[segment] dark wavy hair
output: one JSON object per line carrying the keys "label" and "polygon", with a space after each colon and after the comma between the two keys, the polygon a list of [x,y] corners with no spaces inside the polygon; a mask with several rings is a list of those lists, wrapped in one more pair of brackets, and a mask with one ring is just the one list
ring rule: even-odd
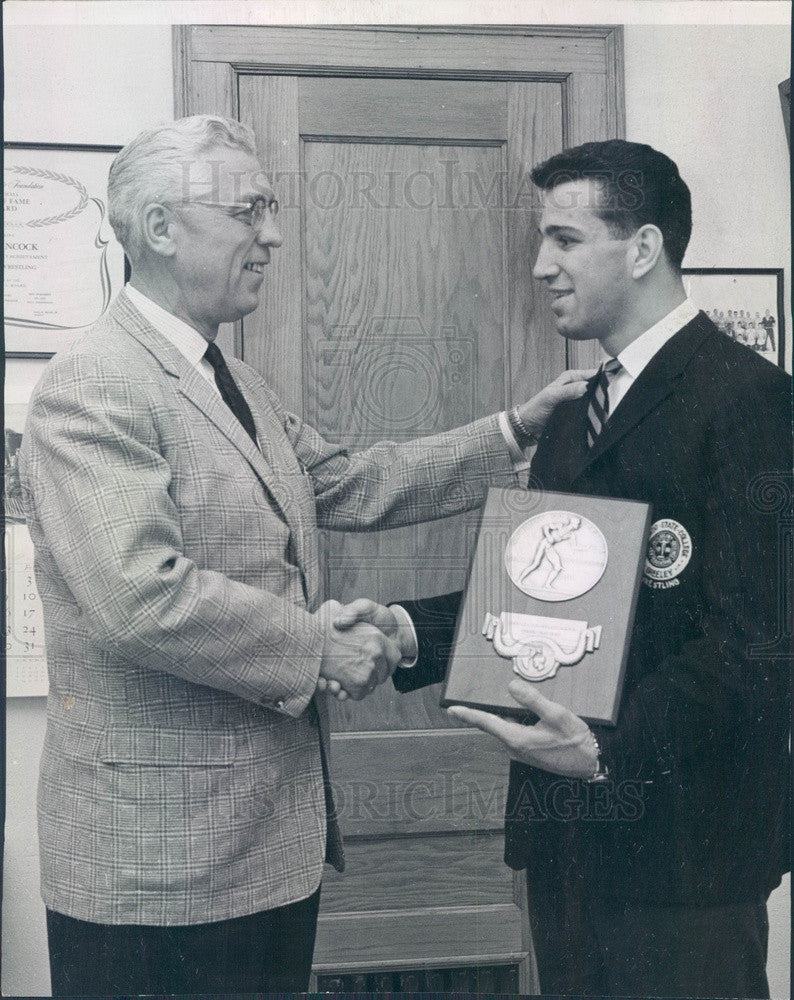
{"label": "dark wavy hair", "polygon": [[599,183],[599,199],[595,210],[617,237],[628,237],[642,225],[653,224],[661,231],[666,255],[671,265],[679,271],[690,238],[692,225],[691,198],[689,188],[680,176],[677,165],[670,158],[647,145],[617,139],[586,143],[563,151],[538,165],[531,172],[531,179],[540,189],[548,191],[563,183],[583,179],[591,179]]}

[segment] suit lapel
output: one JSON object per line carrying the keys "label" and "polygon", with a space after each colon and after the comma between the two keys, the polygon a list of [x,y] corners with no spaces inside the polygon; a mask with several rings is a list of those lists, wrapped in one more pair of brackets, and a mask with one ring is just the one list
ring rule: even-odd
{"label": "suit lapel", "polygon": [[268,487],[290,526],[296,548],[296,559],[305,576],[307,602],[312,606],[317,595],[318,581],[316,569],[317,561],[316,509],[313,490],[286,436],[285,430],[267,395],[250,375],[250,370],[232,364],[231,370],[241,392],[245,395],[253,414],[260,445],[265,453],[272,474]]}
{"label": "suit lapel", "polygon": [[531,471],[547,488],[565,491],[570,489],[587,457],[586,426],[586,418],[590,395],[594,391],[595,379],[585,396],[562,406],[552,415],[543,450],[539,449],[532,463]]}
{"label": "suit lapel", "polygon": [[578,412],[582,421],[582,448],[572,466],[571,482],[575,481],[596,461],[631,431],[670,394],[692,355],[713,330],[712,325],[705,315],[701,312],[672,337],[656,354],[631,386],[613,415],[609,420],[591,449],[584,448],[584,421],[593,385],[584,398]]}
{"label": "suit lapel", "polygon": [[184,396],[210,421],[245,458],[278,506],[294,534],[300,534],[301,518],[293,503],[289,484],[279,479],[278,464],[271,459],[271,438],[274,429],[268,426],[261,414],[261,399],[252,400],[250,387],[244,384],[239,386],[245,394],[253,413],[260,445],[271,461],[256,446],[233,413],[200,372],[187,361],[178,349],[150,324],[122,292],[114,305],[118,322],[148,350],[167,372],[178,379],[178,391]]}

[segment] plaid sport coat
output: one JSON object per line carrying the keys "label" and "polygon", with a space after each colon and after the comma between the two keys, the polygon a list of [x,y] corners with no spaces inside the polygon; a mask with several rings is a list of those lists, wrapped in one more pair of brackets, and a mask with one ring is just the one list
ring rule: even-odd
{"label": "plaid sport coat", "polygon": [[317,527],[363,531],[445,516],[479,505],[489,481],[509,481],[513,470],[495,417],[408,444],[381,443],[351,457],[284,409],[257,373],[234,358],[228,364],[254,415],[261,451],[199,372],[146,321],[122,292],[107,314],[73,349],[53,359],[33,394],[20,457],[20,472],[45,619],[50,691],[38,795],[42,896],[48,908],[99,923],[190,924],[232,918],[300,900],[317,889],[325,856],[341,869],[342,854],[327,773],[328,731],[323,698],[315,695],[324,635],[311,613],[319,603]]}

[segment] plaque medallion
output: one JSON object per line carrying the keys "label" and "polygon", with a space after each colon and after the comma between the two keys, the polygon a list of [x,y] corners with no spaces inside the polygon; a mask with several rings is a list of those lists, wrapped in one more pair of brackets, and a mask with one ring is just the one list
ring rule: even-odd
{"label": "plaque medallion", "polygon": [[587,622],[516,613],[503,612],[498,616],[486,613],[482,631],[483,636],[492,642],[495,650],[501,657],[512,658],[514,671],[526,680],[537,681],[555,676],[560,665],[572,666],[580,662],[586,653],[592,653],[600,647],[602,626],[589,627]]}
{"label": "plaque medallion", "polygon": [[547,602],[559,602],[573,599],[586,593],[596,585],[603,575],[608,562],[608,547],[604,535],[594,523],[582,515],[560,510],[553,510],[529,518],[520,524],[510,537],[505,550],[505,566],[510,579],[524,593],[536,599]]}

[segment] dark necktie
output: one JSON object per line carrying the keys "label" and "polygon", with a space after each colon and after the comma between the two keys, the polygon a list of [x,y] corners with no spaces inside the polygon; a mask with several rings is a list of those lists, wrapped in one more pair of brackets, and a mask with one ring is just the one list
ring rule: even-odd
{"label": "dark necktie", "polygon": [[590,400],[587,415],[587,437],[588,447],[592,447],[607,422],[610,413],[609,384],[613,377],[622,369],[622,365],[615,357],[605,362],[599,369],[596,379],[595,388]]}
{"label": "dark necktie", "polygon": [[251,411],[245,399],[237,386],[220,350],[215,343],[210,342],[204,356],[214,370],[215,381],[222,398],[256,445],[257,442],[256,429]]}

